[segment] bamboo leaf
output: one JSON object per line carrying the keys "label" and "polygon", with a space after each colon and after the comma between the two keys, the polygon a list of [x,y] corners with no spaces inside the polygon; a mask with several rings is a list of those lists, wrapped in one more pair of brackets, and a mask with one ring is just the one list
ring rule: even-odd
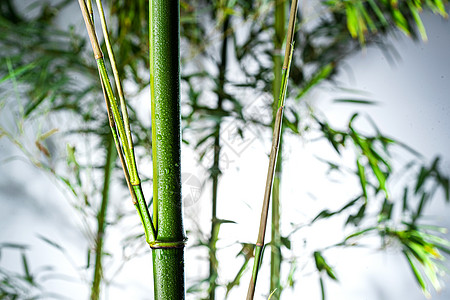
{"label": "bamboo leaf", "polygon": [[407,21],[400,10],[398,8],[394,8],[392,12],[394,21],[398,28],[402,31],[407,35],[409,36],[410,34],[409,26]]}
{"label": "bamboo leaf", "polygon": [[347,3],[346,8],[347,23],[347,27],[352,37],[355,38],[358,36],[358,32],[359,30],[358,26],[358,22],[355,10],[353,6],[351,4]]}
{"label": "bamboo leaf", "polygon": [[87,260],[85,269],[89,269],[90,267],[91,256],[91,252],[90,249],[87,249]]}
{"label": "bamboo leaf", "polygon": [[425,167],[421,167],[421,169],[417,178],[417,180],[414,193],[417,194],[422,187],[429,174],[429,172]]}
{"label": "bamboo leaf", "polygon": [[380,216],[383,221],[391,219],[393,207],[394,207],[394,203],[390,202],[389,200],[385,198],[380,214]]}
{"label": "bamboo leaf", "polygon": [[37,236],[38,238],[46,243],[51,246],[63,253],[65,253],[66,252],[64,248],[56,242],[40,234],[37,234]]}
{"label": "bamboo leaf", "polygon": [[374,0],[368,0],[368,2],[371,7],[375,13],[377,17],[383,26],[386,27],[389,25],[384,15],[378,6],[375,2]]}
{"label": "bamboo leaf", "polygon": [[35,62],[31,62],[31,63],[23,65],[23,66],[10,70],[10,72],[2,78],[0,78],[0,84],[10,79],[14,79],[24,73],[36,67],[37,63]]}
{"label": "bamboo leaf", "polygon": [[378,102],[373,100],[359,99],[336,99],[332,101],[336,103],[348,103],[355,104],[372,105],[377,105],[380,103]]}
{"label": "bamboo leaf", "polygon": [[420,272],[414,262],[414,257],[407,251],[403,251],[404,254],[408,261],[410,267],[413,272],[415,278],[422,290],[426,297],[429,298],[431,297],[430,293],[428,292],[425,280]]}
{"label": "bamboo leaf", "polygon": [[426,31],[422,21],[419,15],[419,13],[417,7],[413,5],[413,4],[411,1],[407,1],[409,7],[417,27],[422,38],[422,40],[427,41],[428,39]]}
{"label": "bamboo leaf", "polygon": [[366,187],[367,183],[366,179],[364,166],[360,163],[359,159],[356,160],[357,165],[358,175],[360,181],[361,187],[363,191],[364,198],[366,199],[368,198],[367,194],[367,190]]}
{"label": "bamboo leaf", "polygon": [[315,260],[316,267],[319,272],[325,271],[328,276],[332,279],[337,281],[337,278],[334,273],[333,269],[329,266],[324,258],[321,253],[322,252],[316,251],[315,251],[313,255]]}
{"label": "bamboo leaf", "polygon": [[358,226],[360,222],[361,222],[365,215],[366,205],[367,207],[366,203],[364,203],[355,215],[350,215],[347,220],[346,223],[346,224],[350,224],[350,223],[356,226]]}
{"label": "bamboo leaf", "polygon": [[334,69],[334,63],[330,63],[319,69],[305,85],[301,90],[299,94],[296,96],[296,100],[298,100],[302,98],[310,89],[317,85],[323,80],[328,78]]}
{"label": "bamboo leaf", "polygon": [[351,234],[344,239],[345,242],[353,238],[358,237],[365,234],[366,233],[370,232],[377,229],[377,227],[371,227],[363,230],[358,231],[352,234]]}
{"label": "bamboo leaf", "polygon": [[403,199],[402,197],[403,201],[402,211],[405,212],[409,211],[408,200],[408,187],[406,187],[404,188]]}
{"label": "bamboo leaf", "polygon": [[28,261],[26,256],[25,253],[22,253],[21,256],[23,269],[25,274],[25,280],[30,283],[33,284],[34,284],[34,280],[32,274],[30,273]]}

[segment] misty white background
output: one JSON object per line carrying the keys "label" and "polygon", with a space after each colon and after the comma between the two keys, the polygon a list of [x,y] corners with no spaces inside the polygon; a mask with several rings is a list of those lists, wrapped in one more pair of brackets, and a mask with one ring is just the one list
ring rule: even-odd
{"label": "misty white background", "polygon": [[[429,159],[440,154],[446,171],[450,166],[449,144],[450,114],[449,96],[450,92],[450,23],[430,14],[423,14],[424,22],[428,32],[429,42],[415,43],[399,34],[400,39],[393,43],[401,58],[392,64],[377,48],[358,53],[347,60],[347,68],[342,69],[338,78],[341,86],[364,91],[367,98],[379,101],[379,105],[371,107],[337,104],[333,104],[331,100],[340,96],[327,85],[320,91],[308,95],[307,101],[325,114],[332,125],[345,124],[353,112],[358,111],[365,113],[375,120],[381,131],[413,147]],[[47,289],[64,295],[71,299],[88,299],[89,285],[80,280],[78,268],[85,264],[87,242],[67,200],[68,194],[58,187],[52,179],[23,159],[8,160],[19,153],[8,141],[0,139],[0,241],[31,245],[27,253],[32,271],[46,265],[52,265],[67,278],[46,281]],[[232,159],[224,170],[219,186],[219,218],[230,219],[238,223],[222,226],[219,247],[230,250],[220,252],[223,276],[231,280],[242,263],[242,257],[234,257],[239,248],[231,245],[233,241],[255,242],[265,181],[270,141],[257,138],[238,156],[225,146],[224,151]],[[347,250],[326,252],[327,261],[335,268],[340,283],[326,282],[328,300],[342,299],[357,300],[424,299],[404,258],[392,249],[380,254],[372,250]],[[321,207],[333,206],[337,198],[345,201],[348,187],[340,183],[325,185],[328,181],[325,176],[326,167],[313,157],[330,155],[319,145],[305,144],[302,140],[293,137],[286,139],[282,194],[282,217],[300,223],[309,221]],[[153,299],[150,250],[147,255],[131,260],[104,294],[104,299]],[[317,279],[300,258],[299,264],[305,268],[296,278],[295,290],[286,289],[282,299],[320,299],[320,290]],[[186,208],[186,228],[191,231],[196,222],[208,233],[211,188],[207,184],[202,190],[201,199]],[[306,229],[301,232],[304,236],[293,244],[301,252],[303,239],[307,239],[310,246],[325,245],[342,233],[342,227],[329,223],[314,227],[314,232]],[[206,257],[206,252],[188,248],[186,254],[186,270],[188,287],[198,276],[207,274],[207,263],[198,264],[199,257]],[[433,222],[450,227],[447,215],[450,210],[437,198],[433,207],[427,207],[426,213]],[[205,169],[195,163],[193,150],[183,148],[183,171],[203,179]],[[3,251],[0,264],[13,270],[21,270],[20,255],[15,251]],[[267,269],[269,254],[267,250],[262,273],[259,277],[256,299],[267,299]],[[114,230],[106,236],[106,250],[117,251],[123,232]],[[65,247],[71,260],[36,237],[41,233]],[[241,281],[241,286],[230,294],[229,299],[244,299],[249,278],[249,271]],[[445,289],[441,294],[433,294],[433,299],[450,299],[450,289]],[[142,102],[143,110],[148,111],[149,102]],[[89,282],[92,274],[84,273],[84,279]],[[289,224],[282,224],[283,231],[289,230]],[[219,299],[223,294],[223,290],[218,289]],[[445,280],[448,285],[450,281],[446,276]]]}

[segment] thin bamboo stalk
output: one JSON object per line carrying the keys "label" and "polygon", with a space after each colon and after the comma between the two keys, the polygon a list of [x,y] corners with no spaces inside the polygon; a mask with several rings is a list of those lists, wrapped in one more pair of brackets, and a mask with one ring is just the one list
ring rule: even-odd
{"label": "thin bamboo stalk", "polygon": [[269,208],[274,176],[279,148],[281,128],[284,108],[285,99],[290,68],[290,64],[292,59],[293,47],[293,39],[297,9],[298,5],[298,0],[292,0],[289,23],[284,62],[282,69],[282,79],[278,103],[278,107],[273,130],[273,134],[272,145],[269,160],[269,164],[262,210],[258,237],[255,247],[255,256],[252,274],[247,295],[247,300],[253,300],[255,290],[257,277],[262,259],[262,250],[264,246],[264,242]]}
{"label": "thin bamboo stalk", "polygon": [[[218,122],[215,129],[216,133],[213,148],[214,153],[213,160],[213,165],[211,170],[212,186],[212,208],[211,229],[209,243],[209,289],[208,287],[209,300],[214,300],[217,286],[218,268],[218,262],[216,254],[217,250],[216,245],[220,223],[218,222],[217,213],[218,185],[220,173],[220,164],[219,166],[221,151],[221,147],[220,143],[221,135],[221,124]],[[223,39],[221,51],[221,59],[218,65],[219,73],[218,78],[217,109],[222,109],[225,82],[226,80],[227,55],[228,51],[228,38],[227,33],[229,29],[230,17],[226,15],[222,28]]]}
{"label": "thin bamboo stalk", "polygon": [[103,267],[102,263],[103,253],[103,247],[106,225],[106,216],[109,199],[110,183],[111,179],[111,175],[114,168],[114,164],[116,156],[114,150],[113,145],[114,141],[110,136],[107,140],[108,145],[107,146],[106,158],[104,168],[104,178],[102,194],[102,199],[100,209],[97,216],[97,232],[95,242],[95,257],[94,276],[92,284],[91,293],[91,300],[96,300],[100,299],[100,290],[101,282],[103,278]]}
{"label": "thin bamboo stalk", "polygon": [[110,60],[114,78],[119,98],[121,109],[122,117],[126,135],[126,141],[124,147],[127,147],[130,154],[130,164],[132,164],[131,170],[132,172],[130,175],[132,184],[137,186],[140,182],[139,177],[137,173],[137,168],[135,160],[134,150],[132,140],[130,125],[128,119],[128,113],[126,103],[124,96],[122,85],[120,79],[118,70],[114,54],[110,40],[104,12],[101,0],[96,0],[97,6],[99,12],[101,23],[103,33],[108,54]]}
{"label": "thin bamboo stalk", "polygon": [[[283,125],[281,128],[279,152],[274,176],[272,194],[272,209],[271,232],[271,255],[270,278],[270,292],[273,292],[271,299],[276,300],[280,298],[281,292],[281,282],[280,277],[282,257],[281,252],[280,214],[280,194],[282,167],[282,147]],[[282,64],[281,53],[284,37],[286,36],[285,23],[286,8],[287,0],[277,0],[275,6],[275,21],[274,28],[275,26],[274,42],[275,54],[273,57],[274,66],[273,67],[274,76],[273,85],[273,98],[275,99],[279,95],[281,86]],[[273,121],[272,128],[274,128],[278,104],[274,100],[273,107]]]}
{"label": "thin bamboo stalk", "polygon": [[[96,59],[101,83],[107,109],[110,127],[112,132],[118,153],[121,160],[122,166],[133,201],[143,224],[147,242],[150,244],[154,242],[156,234],[142,191],[135,162],[134,154],[130,145],[133,141],[128,139],[128,135],[125,132],[125,127],[123,118],[120,113],[118,107],[109,79],[105,66],[103,58],[103,54],[100,48],[91,16],[84,0],[79,0],[79,4],[91,43],[95,59]],[[128,115],[125,116],[128,123]]]}
{"label": "thin bamboo stalk", "polygon": [[184,248],[186,239],[183,226],[181,194],[181,163],[180,159],[181,137],[180,96],[180,47],[179,40],[180,12],[179,1],[151,0],[149,10],[150,18],[150,79],[152,106],[152,142],[153,164],[153,198],[154,216],[153,220],[157,233],[157,239],[151,246],[153,250],[154,290],[155,299],[185,299],[184,260]]}

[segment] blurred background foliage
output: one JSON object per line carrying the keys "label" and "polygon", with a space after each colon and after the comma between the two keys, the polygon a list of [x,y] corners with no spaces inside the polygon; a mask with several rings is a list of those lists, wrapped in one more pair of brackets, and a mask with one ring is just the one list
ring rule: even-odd
{"label": "blurred background foliage", "polygon": [[[443,270],[440,262],[450,251],[450,243],[441,237],[444,229],[422,222],[423,210],[440,188],[447,203],[449,199],[449,177],[441,169],[439,157],[430,163],[412,149],[380,131],[372,121],[373,135],[360,131],[355,124],[361,117],[355,113],[344,128],[335,128],[318,108],[304,100],[306,95],[326,82],[338,86],[334,80],[346,58],[366,47],[380,47],[388,58],[395,59],[398,55],[388,42],[387,36],[397,36],[399,31],[415,39],[428,39],[419,13],[424,9],[446,18],[445,1],[334,0],[300,4],[283,134],[310,142],[325,140],[338,157],[350,152],[354,158],[353,166],[320,158],[329,168],[329,172],[357,177],[361,193],[337,210],[324,209],[307,224],[295,224],[291,233],[279,232],[280,239],[268,246],[280,249],[280,258],[290,271],[284,278],[278,268],[270,276],[277,276],[277,291],[271,299],[281,298],[283,288],[295,286],[295,272],[299,272],[293,257],[309,256],[316,269],[324,299],[326,279],[336,280],[340,277],[326,260],[326,250],[337,247],[357,247],[375,236],[380,241],[372,247],[380,251],[392,246],[401,250],[425,295],[429,294],[428,282],[438,291],[441,287],[440,279]],[[82,31],[57,17],[79,14],[69,1],[30,1],[29,5],[12,0],[3,0],[0,4],[0,105],[1,111],[0,136],[18,147],[33,164],[52,176],[71,193],[69,202],[80,217],[88,245],[86,266],[80,271],[92,287],[91,299],[100,299],[100,286],[106,287],[129,259],[148,252],[139,233],[123,236],[123,255],[116,254],[120,263],[106,270],[101,262],[108,253],[103,247],[104,233],[127,218],[134,218],[137,227],[138,221],[132,210],[124,210],[109,202],[110,184],[104,178],[123,185],[121,198],[126,198],[126,190],[117,161],[112,167],[107,158],[111,156],[110,138],[95,64]],[[198,153],[199,162],[209,173],[203,185],[211,185],[211,222],[209,230],[197,228],[190,230],[188,251],[205,251],[210,273],[204,278],[188,279],[188,292],[198,298],[215,299],[217,288],[225,289],[227,294],[239,284],[252,258],[253,245],[247,241],[235,241],[240,247],[238,255],[245,259],[232,280],[221,277],[219,269],[228,268],[217,257],[220,226],[238,221],[217,211],[217,202],[223,201],[217,191],[223,170],[221,166],[223,129],[225,122],[234,122],[236,136],[244,140],[249,125],[263,132],[270,132],[272,117],[272,95],[274,88],[274,61],[284,53],[274,48],[275,22],[274,11],[275,1],[262,0],[181,1],[181,27],[183,142]],[[151,150],[150,123],[137,100],[148,94],[148,0],[127,1],[105,1],[110,15],[109,28],[120,73],[124,81],[134,139],[141,164],[149,162]],[[339,243],[307,253],[291,248],[291,241],[301,233],[295,226],[311,226],[323,220],[343,215],[348,235]],[[32,299],[46,297],[37,277],[27,268],[26,246],[2,243],[0,249],[12,248],[23,253],[23,274],[15,274],[0,266],[1,296],[7,299]],[[354,98],[336,99],[336,103],[360,105],[377,105],[374,101],[360,97],[356,92]],[[413,157],[403,166],[398,166],[391,151],[404,151]],[[257,99],[264,99],[258,114],[245,110]],[[394,197],[393,188],[404,190],[402,198]],[[287,15],[290,3],[279,1]],[[49,247],[64,248],[48,239]],[[151,179],[149,174],[143,181],[149,183]],[[137,253],[127,256],[131,248]],[[71,20],[78,25],[79,18]]]}

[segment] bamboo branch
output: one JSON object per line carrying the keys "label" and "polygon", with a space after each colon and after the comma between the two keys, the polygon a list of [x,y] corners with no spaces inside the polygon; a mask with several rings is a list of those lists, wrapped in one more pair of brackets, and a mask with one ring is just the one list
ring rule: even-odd
{"label": "bamboo branch", "polygon": [[279,148],[280,136],[285,100],[289,74],[293,51],[293,40],[298,3],[298,0],[292,0],[290,16],[286,46],[285,57],[282,72],[282,81],[280,90],[280,94],[278,102],[278,107],[273,132],[273,137],[271,151],[269,159],[269,164],[264,197],[258,237],[255,249],[255,256],[253,269],[247,296],[247,300],[253,300],[257,277],[262,259],[262,250],[264,246],[264,242],[267,223],[268,213],[276,162]]}
{"label": "bamboo branch", "polygon": [[[282,259],[281,246],[280,221],[280,193],[283,153],[282,148],[283,126],[281,126],[279,153],[277,157],[277,160],[272,190],[272,208],[271,231],[270,283],[271,299],[278,300],[282,290],[280,282],[280,275]],[[275,11],[274,15],[275,19],[274,30],[275,28],[274,38],[275,54],[273,57],[273,66],[274,78],[272,86],[273,99],[276,99],[279,95],[281,87],[282,63],[281,51],[286,33],[286,26],[285,22],[287,1],[283,0],[277,0],[275,4]],[[273,108],[272,129],[274,128],[276,116],[278,108],[278,103],[273,100]]]}
{"label": "bamboo branch", "polygon": [[[125,127],[129,124],[128,119],[128,115],[121,116],[109,79],[104,62],[103,55],[101,51],[90,14],[88,9],[84,0],[79,0],[79,3],[83,17],[97,63],[102,88],[106,104],[110,127],[125,176],[126,181],[131,194],[133,203],[137,210],[143,224],[146,237],[146,241],[150,244],[154,242],[156,238],[156,234],[142,191],[139,178],[137,171],[132,144],[132,140],[127,138],[130,134],[126,134]],[[104,13],[101,21],[105,23],[106,30],[106,23],[104,19]]]}
{"label": "bamboo branch", "polygon": [[101,24],[107,50],[108,56],[109,57],[118,94],[121,108],[123,124],[124,124],[126,136],[126,143],[123,147],[127,147],[130,154],[131,172],[130,177],[133,184],[139,184],[140,181],[138,176],[137,171],[133,146],[130,126],[129,121],[127,108],[122,86],[120,79],[114,54],[111,44],[110,40],[107,26],[104,12],[101,0],[96,0],[97,6],[100,16]]}
{"label": "bamboo branch", "polygon": [[102,196],[101,206],[97,216],[97,233],[95,241],[95,259],[94,276],[92,284],[91,293],[91,300],[96,300],[100,299],[100,287],[103,276],[103,267],[102,263],[105,229],[107,225],[106,221],[107,205],[108,207],[109,198],[111,175],[114,168],[115,155],[114,154],[113,141],[110,136],[107,139],[108,144],[106,158],[104,168],[104,178]]}

